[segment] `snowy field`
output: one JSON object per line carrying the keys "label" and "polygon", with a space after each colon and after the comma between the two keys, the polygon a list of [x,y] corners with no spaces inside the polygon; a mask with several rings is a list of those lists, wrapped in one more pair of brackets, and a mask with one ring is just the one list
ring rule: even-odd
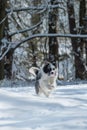
{"label": "snowy field", "polygon": [[56,90],[52,93],[50,97],[48,98],[44,96],[38,96],[35,94],[34,87],[33,85],[24,87],[1,87],[0,90],[0,130],[87,130],[87,85],[85,82],[84,84],[64,85],[59,85]]}

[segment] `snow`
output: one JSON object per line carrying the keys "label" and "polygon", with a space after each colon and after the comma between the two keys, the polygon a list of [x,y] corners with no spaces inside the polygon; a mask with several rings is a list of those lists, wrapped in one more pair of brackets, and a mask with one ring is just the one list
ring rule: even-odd
{"label": "snow", "polygon": [[34,85],[30,85],[25,87],[0,87],[0,130],[87,130],[87,84],[85,83],[83,84],[63,85],[58,85],[56,90],[51,94],[49,98],[45,97],[44,95],[40,96],[38,96],[35,94]]}

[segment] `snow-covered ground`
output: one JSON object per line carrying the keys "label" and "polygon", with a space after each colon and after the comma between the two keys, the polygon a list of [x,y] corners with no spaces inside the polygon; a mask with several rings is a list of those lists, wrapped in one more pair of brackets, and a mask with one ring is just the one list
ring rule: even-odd
{"label": "snow-covered ground", "polygon": [[59,85],[56,90],[52,93],[50,97],[48,98],[44,96],[38,96],[35,94],[34,87],[33,85],[25,87],[1,87],[0,90],[0,130],[87,130],[87,84],[75,84],[73,85]]}

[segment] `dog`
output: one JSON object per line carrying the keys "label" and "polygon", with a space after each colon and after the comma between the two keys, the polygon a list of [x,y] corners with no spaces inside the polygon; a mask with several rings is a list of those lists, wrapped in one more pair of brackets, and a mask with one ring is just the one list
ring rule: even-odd
{"label": "dog", "polygon": [[56,88],[56,82],[58,75],[58,71],[57,66],[56,68],[54,64],[53,66],[53,64],[49,62],[46,62],[42,64],[40,68],[36,67],[31,67],[29,70],[29,72],[35,76],[35,86],[36,94],[41,95],[42,92],[46,97],[49,97],[50,93]]}

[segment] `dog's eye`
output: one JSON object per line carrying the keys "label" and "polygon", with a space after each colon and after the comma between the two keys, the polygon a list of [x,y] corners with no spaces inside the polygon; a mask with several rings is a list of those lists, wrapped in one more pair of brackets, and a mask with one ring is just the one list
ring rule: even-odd
{"label": "dog's eye", "polygon": [[52,69],[55,70],[55,68]]}

